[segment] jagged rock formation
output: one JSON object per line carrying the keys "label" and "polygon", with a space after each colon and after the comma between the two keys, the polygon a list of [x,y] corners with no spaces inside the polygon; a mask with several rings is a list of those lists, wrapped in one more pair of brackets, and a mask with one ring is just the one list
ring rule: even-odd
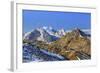
{"label": "jagged rock formation", "polygon": [[[65,56],[66,57],[70,59],[74,59],[72,60],[77,59],[79,59],[76,57],[79,57],[81,59],[90,59],[91,51],[91,45],[90,47],[91,43],[90,39],[88,39],[86,34],[79,29],[76,29],[71,32],[67,33],[66,34],[66,35],[62,37],[58,40],[55,41],[50,44],[50,48],[49,49],[55,52],[61,53],[60,54]],[[85,54],[87,58],[84,57],[82,58],[83,57],[78,55],[84,55]]]}

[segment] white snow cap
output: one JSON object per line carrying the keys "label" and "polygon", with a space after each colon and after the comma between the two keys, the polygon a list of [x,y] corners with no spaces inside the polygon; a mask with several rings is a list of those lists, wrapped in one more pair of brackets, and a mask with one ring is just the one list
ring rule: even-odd
{"label": "white snow cap", "polygon": [[44,27],[42,28],[46,30],[48,27],[46,26],[42,26]]}
{"label": "white snow cap", "polygon": [[50,25],[48,28],[48,29],[52,30],[53,29]]}
{"label": "white snow cap", "polygon": [[42,28],[46,30],[51,30],[54,29],[50,26],[43,26]]}

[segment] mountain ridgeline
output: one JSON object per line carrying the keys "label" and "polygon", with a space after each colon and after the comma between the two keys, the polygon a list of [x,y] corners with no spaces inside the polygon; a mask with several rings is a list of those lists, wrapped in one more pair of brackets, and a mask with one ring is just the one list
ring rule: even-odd
{"label": "mountain ridgeline", "polygon": [[90,38],[91,36],[88,32],[88,34],[83,31],[82,30],[77,28],[71,31],[68,31],[68,32],[62,29],[57,31],[57,30],[52,29],[38,28],[34,30],[33,30],[30,32],[26,33],[23,37],[24,37],[23,40],[23,62],[36,61],[52,61],[67,60],[86,60],[91,59],[91,38]]}

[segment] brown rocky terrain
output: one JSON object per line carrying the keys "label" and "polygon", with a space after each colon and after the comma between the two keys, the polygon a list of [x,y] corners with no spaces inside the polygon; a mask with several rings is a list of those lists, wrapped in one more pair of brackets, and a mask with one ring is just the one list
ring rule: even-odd
{"label": "brown rocky terrain", "polygon": [[[66,35],[61,37],[61,38],[48,44],[44,43],[46,42],[40,41],[35,41],[35,46],[36,44],[39,48],[46,49],[51,52],[52,52],[62,55],[60,56],[64,56],[66,59],[73,60],[81,60],[90,59],[91,57],[91,41],[84,32],[83,33],[80,29],[76,29],[70,32],[66,33]],[[31,44],[34,44],[34,42],[31,42]],[[28,43],[30,43],[29,40]],[[25,40],[24,42],[26,42]]]}

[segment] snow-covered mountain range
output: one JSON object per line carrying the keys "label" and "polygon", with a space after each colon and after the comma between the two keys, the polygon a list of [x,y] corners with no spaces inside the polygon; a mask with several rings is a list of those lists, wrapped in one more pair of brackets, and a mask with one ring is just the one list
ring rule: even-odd
{"label": "snow-covered mountain range", "polygon": [[63,29],[59,30],[58,31],[53,29],[50,27],[46,28],[48,27],[40,27],[42,28],[38,28],[26,33],[24,36],[24,40],[25,39],[32,41],[36,40],[40,41],[49,42],[47,43],[54,41],[58,39],[62,36],[65,35],[65,31]]}
{"label": "snow-covered mountain range", "polygon": [[[35,41],[35,40],[47,42],[49,43],[58,39],[63,36],[68,32],[71,32],[69,30],[65,31],[64,29],[56,30],[51,27],[47,27],[43,26],[45,27],[37,28],[31,31],[24,34],[24,39],[26,39],[30,41]],[[89,38],[90,34],[90,30],[81,30],[77,28],[78,29],[73,30],[76,31],[78,33],[80,33],[80,35],[88,36]]]}

